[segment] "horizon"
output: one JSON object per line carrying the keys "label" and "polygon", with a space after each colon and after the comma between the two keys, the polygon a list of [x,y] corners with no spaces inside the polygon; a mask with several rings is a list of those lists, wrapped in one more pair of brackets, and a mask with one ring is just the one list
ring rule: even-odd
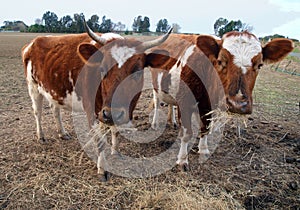
{"label": "horizon", "polygon": [[[150,17],[150,31],[155,31],[156,25],[160,19],[167,19],[169,24],[177,23],[181,28],[180,33],[214,34],[213,25],[218,18],[223,17],[230,21],[240,20],[244,23],[251,25],[255,29],[251,32],[258,37],[262,37],[277,34],[290,38],[300,40],[300,33],[297,28],[300,28],[300,3],[296,0],[254,0],[250,3],[245,1],[235,0],[229,0],[225,2],[204,2],[193,0],[188,0],[183,4],[179,5],[169,0],[163,1],[154,0],[150,2],[143,1],[131,0],[130,3],[116,0],[112,0],[109,2],[101,2],[94,0],[89,1],[89,4],[83,4],[78,0],[72,1],[72,5],[69,3],[56,0],[49,2],[40,2],[36,8],[30,5],[36,5],[36,0],[28,0],[27,4],[22,8],[16,8],[18,4],[16,0],[12,0],[2,5],[2,13],[0,19],[0,24],[4,25],[3,21],[22,21],[29,26],[34,24],[37,18],[42,19],[43,14],[49,11],[55,13],[59,19],[69,14],[73,19],[73,15],[83,13],[88,20],[92,15],[98,15],[100,19],[105,15],[107,19],[111,19],[113,23],[122,22],[131,31],[134,18],[140,15]],[[11,7],[15,8],[12,12]]]}

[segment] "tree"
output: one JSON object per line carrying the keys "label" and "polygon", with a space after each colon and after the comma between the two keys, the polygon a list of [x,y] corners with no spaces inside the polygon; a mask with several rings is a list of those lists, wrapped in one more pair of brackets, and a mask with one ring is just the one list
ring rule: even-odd
{"label": "tree", "polygon": [[228,20],[224,18],[219,18],[214,24],[214,29],[215,35],[221,37],[221,35],[219,33],[220,29],[227,25],[228,24]]}
{"label": "tree", "polygon": [[146,15],[143,19],[142,16],[139,16],[135,18],[132,26],[133,31],[136,32],[141,33],[145,32],[149,32],[150,31],[149,27],[150,29],[150,20]]}
{"label": "tree", "polygon": [[106,16],[103,16],[102,19],[102,23],[100,25],[99,32],[103,33],[112,32],[113,28],[113,24],[114,25],[112,21],[110,20],[112,19],[106,19]]}
{"label": "tree", "polygon": [[114,24],[113,29],[115,31],[124,31],[126,27],[126,25],[121,23],[120,20],[118,23]]}
{"label": "tree", "polygon": [[42,25],[43,21],[42,19],[38,18],[35,19],[35,24],[40,25]]}
{"label": "tree", "polygon": [[252,31],[253,29],[253,27],[248,24],[244,23],[241,22],[241,20],[233,21],[235,20],[228,21],[228,20],[224,18],[220,18],[215,22],[214,27],[214,29],[215,35],[221,37],[226,33],[232,31]]}
{"label": "tree", "polygon": [[71,27],[70,31],[74,33],[80,33],[85,32],[84,23],[83,25],[83,20],[84,16],[83,13],[77,14],[78,13],[74,14],[73,21],[71,25]]}
{"label": "tree", "polygon": [[36,33],[40,33],[47,32],[45,30],[45,26],[44,26],[40,24],[33,24],[35,25],[31,25],[28,29],[28,32]]}
{"label": "tree", "polygon": [[175,33],[179,33],[181,28],[179,25],[180,24],[174,23],[172,25],[173,31],[171,32]]}
{"label": "tree", "polygon": [[45,24],[45,28],[46,32],[57,32],[58,24],[59,26],[58,21],[58,17],[55,13],[48,11],[43,15],[42,20],[43,20]]}
{"label": "tree", "polygon": [[100,26],[99,23],[99,16],[95,15],[90,16],[92,17],[87,21],[87,23],[89,26],[93,31],[99,31]]}
{"label": "tree", "polygon": [[143,18],[145,19],[143,20],[139,29],[140,34],[141,33],[145,32],[149,32],[150,31],[149,27],[150,29],[150,20],[147,16]]}
{"label": "tree", "polygon": [[139,32],[139,29],[141,25],[142,20],[142,16],[139,16],[135,18],[133,23],[132,28],[134,32]]}
{"label": "tree", "polygon": [[159,20],[159,21],[156,26],[157,26],[156,31],[157,32],[161,32],[166,33],[171,27],[168,23],[167,19],[163,19]]}

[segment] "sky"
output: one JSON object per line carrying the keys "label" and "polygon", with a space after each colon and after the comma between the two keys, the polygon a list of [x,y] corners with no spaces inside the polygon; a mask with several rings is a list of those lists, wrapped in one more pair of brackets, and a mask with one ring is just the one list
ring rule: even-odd
{"label": "sky", "polygon": [[59,0],[53,0],[49,1],[41,0],[27,0],[23,3],[19,0],[11,0],[0,3],[1,12],[0,17],[0,26],[2,26],[4,21],[14,21],[19,20],[23,21],[28,25],[34,24],[37,17],[41,19],[44,13],[48,11],[53,12],[60,18],[67,15],[73,16],[76,13],[83,13],[87,19],[96,14],[101,18],[105,15],[107,19],[111,19],[115,23],[121,21],[130,31],[134,18],[140,15],[150,17],[150,30],[155,31],[156,25],[160,19],[166,18],[170,24],[177,23],[181,28],[180,32],[189,33],[214,34],[213,26],[216,20],[221,17],[230,20],[239,20],[250,25],[254,28],[252,32],[259,37],[268,35],[279,34],[300,40],[300,0],[228,0],[224,1],[198,0],[180,0],[182,1],[168,0],[92,0],[85,1],[79,0],[67,0],[63,1]]}

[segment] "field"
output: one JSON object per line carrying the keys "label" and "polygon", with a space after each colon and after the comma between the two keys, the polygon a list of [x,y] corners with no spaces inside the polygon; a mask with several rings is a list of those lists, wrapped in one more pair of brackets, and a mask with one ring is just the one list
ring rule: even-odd
{"label": "field", "polygon": [[[22,46],[36,36],[36,34],[8,33],[0,33],[0,137],[1,141],[0,150],[0,209],[221,209],[300,209],[300,76],[276,72],[269,66],[264,67],[260,72],[254,92],[254,113],[246,118],[246,125],[238,137],[235,123],[230,123],[225,126],[224,135],[216,149],[206,161],[201,161],[197,152],[193,148],[189,155],[190,169],[188,173],[182,172],[175,166],[171,169],[159,175],[145,178],[130,178],[113,175],[108,183],[101,183],[97,174],[96,164],[85,154],[78,141],[74,129],[70,112],[63,111],[63,120],[66,128],[72,136],[72,140],[68,141],[61,140],[57,137],[55,124],[48,104],[44,102],[43,117],[43,128],[48,141],[44,145],[38,142],[36,136],[36,126],[27,89],[20,53]],[[147,144],[141,144],[129,141],[121,137],[121,153],[135,157],[149,157],[167,149],[174,143],[178,131],[168,127],[163,136],[154,141]],[[135,123],[141,131],[149,128],[149,106],[151,98],[151,90],[144,90],[135,113]],[[293,60],[292,67],[299,72],[300,64]]]}

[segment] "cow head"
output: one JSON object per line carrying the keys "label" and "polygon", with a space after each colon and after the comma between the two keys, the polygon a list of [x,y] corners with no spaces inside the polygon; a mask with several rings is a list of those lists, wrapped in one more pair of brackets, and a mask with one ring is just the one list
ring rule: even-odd
{"label": "cow head", "polygon": [[102,74],[97,78],[101,80],[100,86],[97,90],[95,102],[95,113],[97,118],[102,122],[108,125],[118,125],[126,123],[132,120],[132,113],[136,105],[142,89],[143,87],[143,69],[147,66],[154,67],[158,67],[165,61],[159,59],[159,55],[147,54],[144,52],[150,48],[159,45],[167,39],[171,31],[165,35],[157,39],[145,42],[141,42],[133,39],[124,39],[122,38],[109,41],[94,33],[86,25],[87,32],[91,38],[103,47],[98,48],[93,43],[81,43],[78,47],[78,54],[90,71],[98,72],[96,75]]}
{"label": "cow head", "polygon": [[210,36],[198,36],[197,45],[212,62],[219,75],[223,85],[226,97],[226,101],[229,111],[241,114],[251,114],[253,102],[252,93],[259,70],[264,64],[277,62],[284,58],[287,54],[293,50],[293,41],[286,39],[275,39],[271,41],[264,46],[262,46],[258,39],[252,34],[248,32],[229,32],[223,36],[222,40],[217,40]]}

